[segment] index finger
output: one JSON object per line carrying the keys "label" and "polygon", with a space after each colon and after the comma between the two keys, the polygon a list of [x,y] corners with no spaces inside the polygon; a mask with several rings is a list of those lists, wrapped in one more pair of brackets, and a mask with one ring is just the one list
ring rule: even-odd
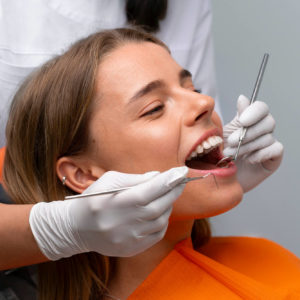
{"label": "index finger", "polygon": [[188,171],[188,167],[180,167],[178,168],[174,168],[159,174],[149,180],[148,181],[135,186],[119,194],[115,194],[115,201],[119,197],[120,202],[124,204],[144,206],[156,199],[160,197],[168,192],[183,181]]}

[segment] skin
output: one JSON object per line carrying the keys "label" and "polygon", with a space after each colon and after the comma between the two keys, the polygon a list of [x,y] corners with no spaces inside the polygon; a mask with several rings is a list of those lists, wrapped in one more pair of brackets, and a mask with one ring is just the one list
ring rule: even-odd
{"label": "skin", "polygon": [[[0,204],[0,234],[2,241],[0,249],[0,270],[4,270],[44,262],[49,260],[41,253],[33,236],[29,223],[29,217],[30,211],[33,205],[12,205]],[[11,216],[14,216],[13,223]]]}
{"label": "skin", "polygon": [[[113,170],[128,173],[144,173],[152,170],[164,171],[177,166],[183,166],[191,149],[198,139],[209,131],[216,129],[222,132],[222,125],[220,119],[214,111],[214,102],[212,98],[195,92],[191,77],[186,75],[180,79],[183,70],[172,58],[165,48],[152,43],[145,42],[141,43],[128,43],[116,49],[100,64],[97,76],[96,96],[90,127],[90,135],[91,143],[88,151],[79,157],[62,157],[57,164],[57,171],[60,178],[64,175],[68,178],[67,185],[76,192],[81,192],[106,171]],[[212,177],[187,184],[182,194],[175,202],[166,235],[162,241],[146,251],[134,257],[118,259],[116,275],[109,287],[112,294],[122,299],[128,297],[134,290],[172,249],[177,242],[190,236],[194,219],[214,216],[230,209],[239,203],[242,198],[242,189],[234,175],[217,178],[219,188],[217,189]],[[143,87],[154,81],[159,81],[163,83],[145,95],[137,94]],[[190,169],[188,176],[195,176],[194,171]]]}

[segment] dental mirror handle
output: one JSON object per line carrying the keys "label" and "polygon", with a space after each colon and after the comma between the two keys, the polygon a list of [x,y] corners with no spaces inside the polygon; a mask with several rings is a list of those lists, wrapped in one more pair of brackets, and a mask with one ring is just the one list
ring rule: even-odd
{"label": "dental mirror handle", "polygon": [[[250,106],[256,100],[259,90],[263,77],[267,62],[268,62],[269,54],[267,53],[265,53],[263,57],[263,59],[260,68],[252,94],[250,101]],[[238,145],[236,153],[234,157],[234,160],[236,160],[238,156],[239,151],[243,140],[245,137],[247,130],[247,128],[243,128],[240,136]]]}

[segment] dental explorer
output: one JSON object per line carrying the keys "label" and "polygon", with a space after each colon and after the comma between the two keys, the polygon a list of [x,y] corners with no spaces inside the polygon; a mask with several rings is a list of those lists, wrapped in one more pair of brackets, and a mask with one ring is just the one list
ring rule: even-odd
{"label": "dental explorer", "polygon": [[[87,197],[102,195],[110,194],[114,194],[131,188],[133,187],[122,187],[124,188],[119,188],[110,190],[97,192],[91,193],[83,194],[68,196],[65,197],[65,200],[72,199],[82,198]],[[192,181],[196,180],[203,179],[211,175],[213,176],[215,184],[217,184],[216,185],[218,189],[218,185],[214,174],[210,173],[204,174],[206,175],[195,177],[188,177],[183,179],[179,184],[185,184]]]}
{"label": "dental explorer", "polygon": [[[267,62],[269,57],[269,53],[265,53],[263,57],[262,63],[261,63],[259,71],[254,88],[250,101],[250,106],[256,100],[263,77]],[[226,167],[231,161],[235,161],[237,159],[240,148],[243,141],[245,137],[247,130],[247,128],[242,128],[242,132],[239,138],[239,142],[238,145],[237,150],[234,156],[227,156],[221,159],[216,165],[217,166],[222,167]]]}

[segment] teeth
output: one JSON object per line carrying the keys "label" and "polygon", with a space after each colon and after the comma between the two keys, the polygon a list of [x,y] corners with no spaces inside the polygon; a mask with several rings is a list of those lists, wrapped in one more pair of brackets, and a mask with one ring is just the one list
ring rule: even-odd
{"label": "teeth", "polygon": [[188,160],[190,160],[195,157],[198,156],[200,157],[207,153],[211,151],[218,146],[223,143],[223,139],[219,136],[212,136],[207,139],[208,140],[203,141],[200,145],[197,146],[196,151],[195,149],[187,159]]}
{"label": "teeth", "polygon": [[215,146],[218,144],[218,140],[217,137],[210,137],[209,136],[208,141],[210,144],[210,145]]}
{"label": "teeth", "polygon": [[196,150],[198,154],[202,154],[204,151],[204,149],[202,145],[199,145]]}
{"label": "teeth", "polygon": [[191,155],[192,158],[197,156],[197,152],[195,151],[193,151]]}
{"label": "teeth", "polygon": [[206,142],[205,140],[202,144],[203,148],[206,150],[212,147],[212,146],[208,140]]}
{"label": "teeth", "polygon": [[223,139],[219,136],[215,136],[216,140],[217,138],[218,143],[223,143]]}

